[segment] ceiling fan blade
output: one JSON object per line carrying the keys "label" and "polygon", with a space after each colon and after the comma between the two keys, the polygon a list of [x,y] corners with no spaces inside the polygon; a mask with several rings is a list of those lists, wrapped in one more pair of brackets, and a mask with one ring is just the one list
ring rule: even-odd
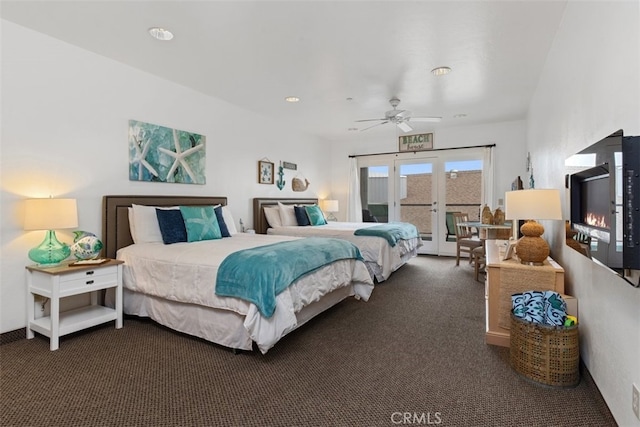
{"label": "ceiling fan blade", "polygon": [[405,133],[413,130],[413,128],[409,126],[406,122],[398,122],[397,124],[398,128],[400,128]]}
{"label": "ceiling fan blade", "polygon": [[443,119],[440,117],[411,117],[410,120],[416,122],[439,122]]}
{"label": "ceiling fan blade", "polygon": [[388,120],[385,118],[381,118],[377,119],[367,119],[359,120],[355,120],[355,122],[359,122],[376,121],[383,121]]}
{"label": "ceiling fan blade", "polygon": [[364,131],[370,129],[374,127],[388,123],[390,121],[383,121],[383,122],[373,125],[363,129],[360,129],[360,131]]}

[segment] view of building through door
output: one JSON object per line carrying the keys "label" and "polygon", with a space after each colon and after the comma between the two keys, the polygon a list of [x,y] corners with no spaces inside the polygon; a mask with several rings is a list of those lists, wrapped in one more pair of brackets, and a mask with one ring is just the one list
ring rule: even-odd
{"label": "view of building through door", "polygon": [[444,255],[455,255],[455,232],[452,227],[451,212],[466,212],[471,220],[479,220],[481,212],[483,176],[482,171],[483,163],[479,155],[457,155],[449,154],[433,157],[414,158],[409,160],[395,160],[392,165],[384,163],[360,168],[360,192],[363,211],[363,219],[381,222],[400,221],[413,223],[418,229],[424,243],[421,253]]}
{"label": "view of building through door", "polygon": [[363,212],[363,220],[366,222],[389,222],[389,166],[372,166],[360,168],[360,194]]}
{"label": "view of building through door", "polygon": [[438,174],[434,174],[434,159],[414,159],[410,160],[397,160],[394,165],[396,173],[395,198],[394,203],[397,221],[413,223],[417,228],[423,241],[423,246],[419,249],[419,253],[432,253],[437,252],[437,242],[434,242],[434,236],[438,236],[438,209],[437,190]]}

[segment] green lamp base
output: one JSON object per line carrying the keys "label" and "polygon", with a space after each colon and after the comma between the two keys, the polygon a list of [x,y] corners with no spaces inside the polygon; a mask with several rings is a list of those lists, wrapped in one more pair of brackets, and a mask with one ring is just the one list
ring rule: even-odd
{"label": "green lamp base", "polygon": [[44,240],[40,245],[30,250],[28,256],[31,260],[42,266],[53,266],[57,265],[62,261],[69,257],[71,253],[69,245],[59,242],[53,230],[48,230]]}

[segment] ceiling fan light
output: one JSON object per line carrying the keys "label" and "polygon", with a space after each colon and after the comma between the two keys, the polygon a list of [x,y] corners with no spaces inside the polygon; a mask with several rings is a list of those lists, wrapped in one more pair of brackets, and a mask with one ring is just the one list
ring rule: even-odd
{"label": "ceiling fan light", "polygon": [[436,76],[442,76],[447,74],[451,72],[451,68],[446,66],[440,66],[442,67],[437,67],[431,70],[431,73]]}
{"label": "ceiling fan light", "polygon": [[172,40],[174,36],[172,32],[163,28],[159,27],[151,27],[148,31],[151,36],[156,39],[162,41],[167,41]]}

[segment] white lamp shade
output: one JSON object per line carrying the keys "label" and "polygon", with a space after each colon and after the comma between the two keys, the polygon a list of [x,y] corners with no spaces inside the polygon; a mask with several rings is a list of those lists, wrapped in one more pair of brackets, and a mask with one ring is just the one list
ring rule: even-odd
{"label": "white lamp shade", "polygon": [[334,200],[328,199],[323,201],[323,210],[326,212],[334,213],[339,211],[339,204],[338,200]]}
{"label": "white lamp shade", "polygon": [[530,189],[525,190],[510,191],[505,193],[505,215],[506,219],[515,220],[562,220],[562,213],[559,189]]}
{"label": "white lamp shade", "polygon": [[29,199],[25,200],[25,209],[24,230],[50,230],[70,228],[78,227],[77,206],[76,199],[58,199],[48,198],[46,199]]}

